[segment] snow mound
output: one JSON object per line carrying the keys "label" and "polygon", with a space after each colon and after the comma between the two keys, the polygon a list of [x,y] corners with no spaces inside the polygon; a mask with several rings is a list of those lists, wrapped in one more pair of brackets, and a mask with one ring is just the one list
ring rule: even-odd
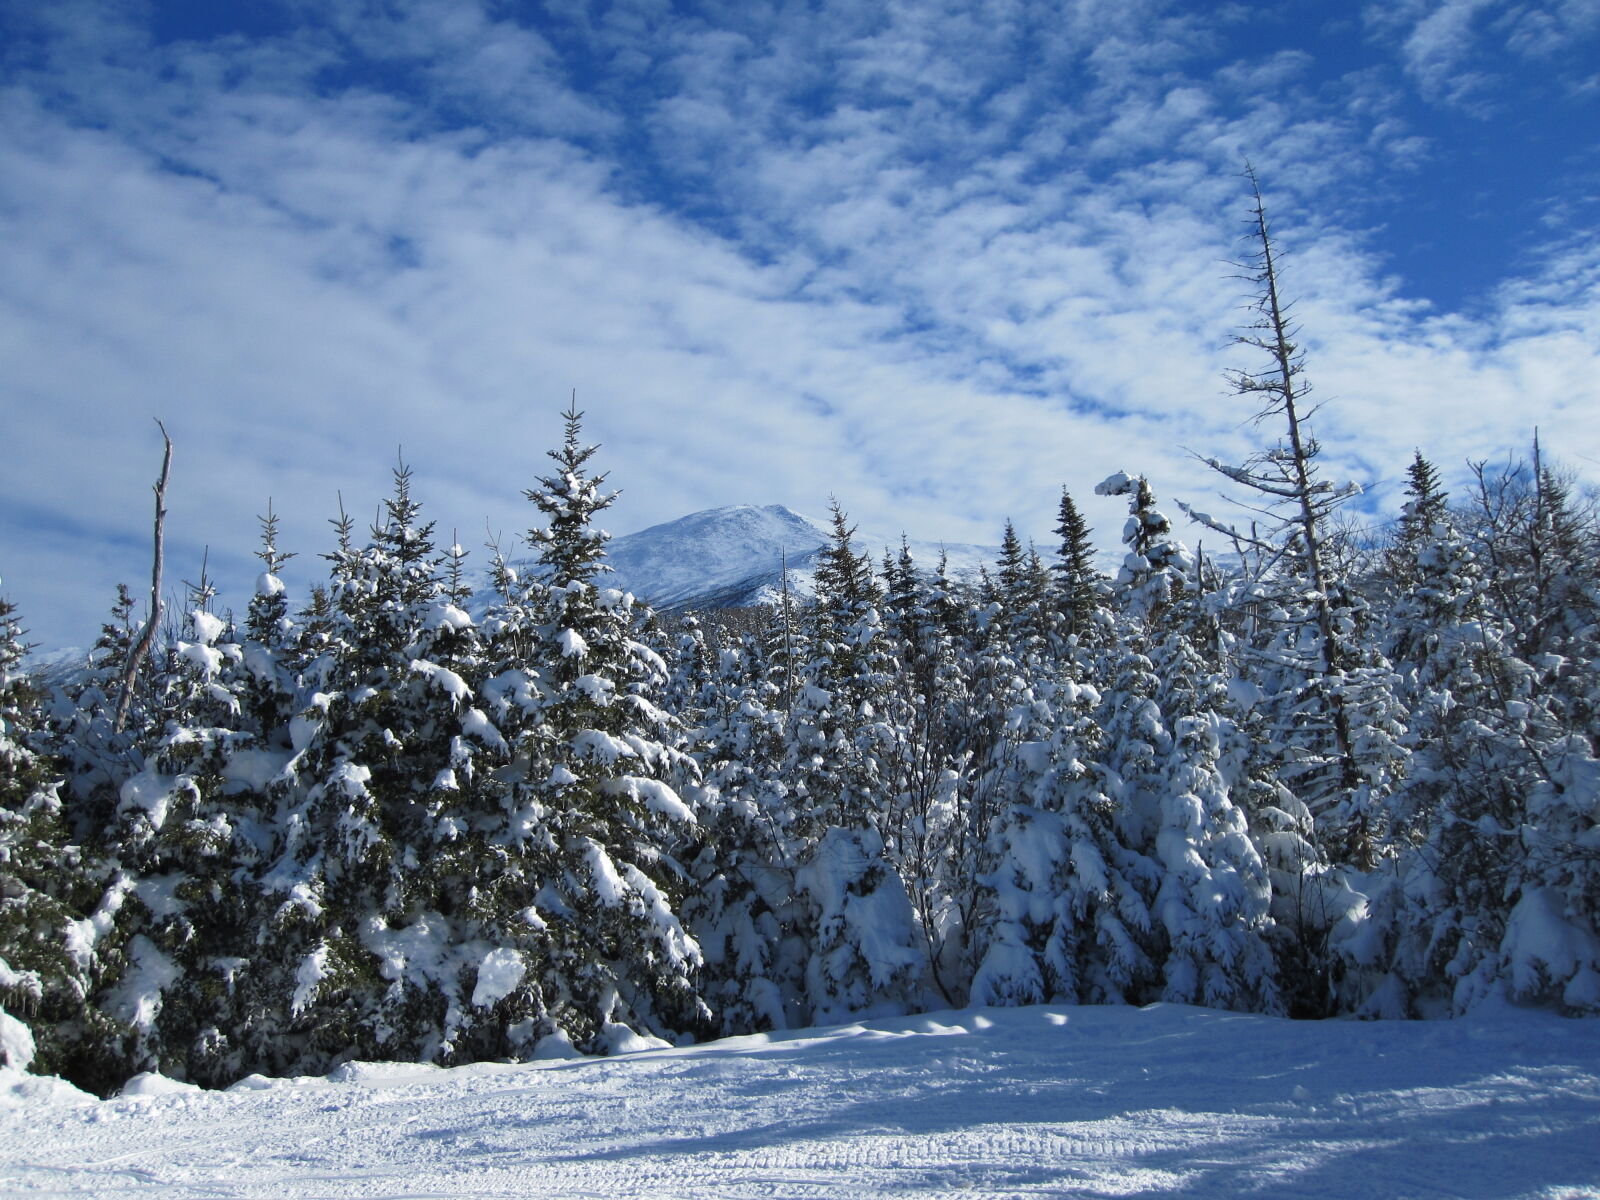
{"label": "snow mound", "polygon": [[398,1082],[410,1082],[435,1076],[442,1070],[438,1066],[422,1063],[381,1063],[352,1061],[344,1064],[328,1074],[327,1079],[333,1083],[392,1084]]}
{"label": "snow mound", "polygon": [[[35,1040],[29,1028],[8,1013],[0,1009],[0,1067],[21,1071],[26,1070],[33,1060],[36,1050]],[[22,978],[6,968],[5,960],[0,959],[0,983],[9,985],[12,979]]]}
{"label": "snow mound", "polygon": [[625,1025],[614,1023],[607,1023],[602,1028],[598,1041],[607,1055],[631,1054],[654,1050],[671,1049],[671,1044],[661,1039],[639,1033]]}
{"label": "snow mound", "polygon": [[203,1090],[198,1085],[172,1079],[155,1072],[145,1072],[135,1076],[124,1085],[119,1094],[124,1097],[159,1096],[188,1093],[197,1093]]}
{"label": "snow mound", "polygon": [[58,1078],[34,1075],[8,1067],[0,1067],[0,1110],[34,1110],[55,1107],[72,1107],[97,1103],[96,1097]]}

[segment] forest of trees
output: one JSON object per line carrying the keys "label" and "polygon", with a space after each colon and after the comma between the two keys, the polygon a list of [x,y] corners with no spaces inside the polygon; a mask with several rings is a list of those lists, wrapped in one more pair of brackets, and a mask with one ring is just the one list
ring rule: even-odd
{"label": "forest of trees", "polygon": [[220,611],[203,573],[169,636],[139,657],[135,600],[124,590],[83,670],[47,688],[27,676],[20,614],[0,606],[0,1064],[58,1075],[105,1094],[141,1070],[219,1087],[249,1074],[322,1074],[348,1059],[454,1062],[588,1052],[968,1004],[1173,1002],[1296,1016],[1444,1017],[1497,998],[1600,1014],[1600,520],[1578,484],[1541,460],[1478,466],[1456,496],[1419,451],[1399,518],[1372,537],[1341,517],[1347,493],[1320,477],[1298,347],[1279,300],[1270,232],[1257,204],[1258,323],[1242,337],[1264,366],[1233,381],[1273,438],[1250,462],[1211,464],[1251,500],[1257,519],[1242,530],[1194,513],[1226,553],[1202,557],[1179,541],[1145,477],[1117,473],[1095,490],[1128,510],[1116,576],[1096,570],[1087,520],[1064,491],[1055,543],[1042,553],[1007,526],[998,561],[974,584],[893,554],[873,562],[837,505],[810,602],[663,622],[607,582],[598,516],[612,501],[572,409],[550,473],[532,486],[534,571],[494,554],[492,603],[473,603],[460,547],[439,548],[404,467],[368,536],[340,516],[324,582],[296,604],[283,589],[276,520],[262,520],[260,579],[244,613]]}

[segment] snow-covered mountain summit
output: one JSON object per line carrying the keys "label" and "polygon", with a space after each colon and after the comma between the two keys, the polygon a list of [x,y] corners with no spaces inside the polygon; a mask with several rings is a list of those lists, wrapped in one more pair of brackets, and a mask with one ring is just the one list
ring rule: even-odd
{"label": "snow-covered mountain summit", "polygon": [[[708,509],[613,539],[606,548],[606,563],[613,569],[607,584],[628,590],[661,611],[730,608],[774,601],[782,586],[782,568],[787,562],[790,591],[801,597],[813,594],[818,553],[831,536],[826,524],[779,505],[758,506],[745,504]],[[980,566],[993,561],[998,552],[993,546],[912,541],[909,548],[918,565],[931,570],[944,552],[954,577],[974,578]],[[886,548],[898,553],[900,537],[857,533],[852,544],[877,562]]]}
{"label": "snow-covered mountain summit", "polygon": [[615,539],[607,547],[607,564],[613,569],[613,583],[635,593],[659,609],[731,607],[756,602],[753,595],[768,583],[778,585],[785,558],[791,571],[791,588],[802,573],[809,579],[819,549],[829,540],[826,529],[819,523],[780,505],[735,505],[701,511]]}

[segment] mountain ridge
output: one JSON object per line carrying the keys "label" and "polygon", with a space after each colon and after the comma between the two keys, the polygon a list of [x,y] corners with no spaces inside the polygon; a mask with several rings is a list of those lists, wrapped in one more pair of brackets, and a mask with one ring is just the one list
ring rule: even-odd
{"label": "mountain ridge", "polygon": [[[736,504],[705,509],[610,540],[606,546],[607,584],[622,588],[662,612],[704,611],[776,603],[782,590],[785,565],[790,593],[802,599],[815,595],[815,574],[820,552],[832,537],[828,525],[781,505]],[[998,547],[906,539],[914,563],[930,570],[944,554],[952,577],[970,581],[998,555]],[[869,554],[876,568],[882,550],[897,552],[902,540],[857,532],[852,539],[857,551]],[[533,568],[531,559],[513,563],[520,571]]]}

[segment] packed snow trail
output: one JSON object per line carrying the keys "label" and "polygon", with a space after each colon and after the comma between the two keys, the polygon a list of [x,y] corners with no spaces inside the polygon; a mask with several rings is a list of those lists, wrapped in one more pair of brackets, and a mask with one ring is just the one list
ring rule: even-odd
{"label": "packed snow trail", "polygon": [[1298,1199],[1600,1197],[1600,1023],[1513,1010],[1429,1023],[1296,1022],[1171,1006],[1142,1009],[1050,1007],[968,1010],[587,1060],[442,1069],[351,1063],[327,1079],[249,1080],[224,1093],[204,1093],[146,1078],[129,1095],[99,1103],[75,1094],[23,1098],[43,1085],[10,1074],[0,1100],[0,1195],[91,1197],[792,1197],[1293,1196]]}

